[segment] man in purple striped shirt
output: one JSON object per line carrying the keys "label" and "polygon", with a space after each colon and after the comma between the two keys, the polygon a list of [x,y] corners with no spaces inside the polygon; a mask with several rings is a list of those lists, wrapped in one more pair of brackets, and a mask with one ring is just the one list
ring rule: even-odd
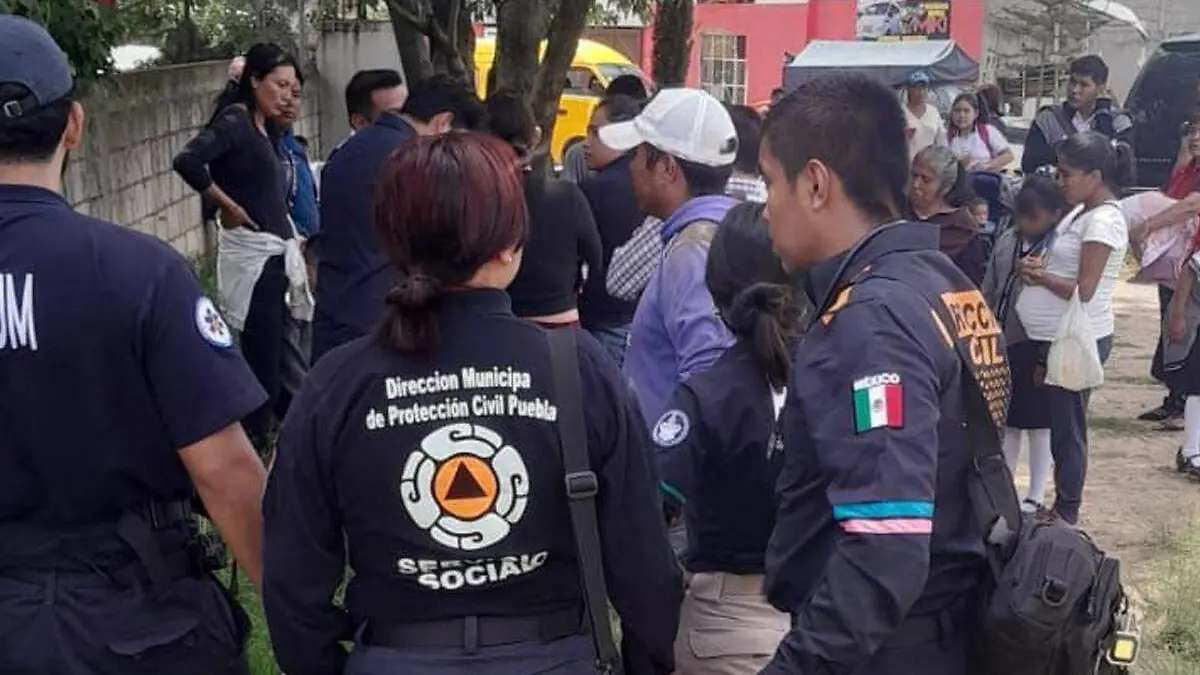
{"label": "man in purple striped shirt", "polygon": [[643,212],[663,220],[659,233],[665,250],[639,302],[631,327],[624,369],[632,384],[648,427],[657,422],[677,384],[693,374],[709,367],[734,341],[719,318],[704,280],[709,244],[717,225],[737,201],[724,195],[738,146],[735,127],[722,104],[706,92],[683,88],[661,90],[634,120],[605,126],[597,132],[604,145],[619,152],[633,152],[631,169],[635,194]]}

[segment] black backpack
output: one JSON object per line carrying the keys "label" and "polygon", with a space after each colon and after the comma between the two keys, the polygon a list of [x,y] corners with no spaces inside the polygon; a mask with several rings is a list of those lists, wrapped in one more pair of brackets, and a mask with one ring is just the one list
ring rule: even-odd
{"label": "black backpack", "polygon": [[[1120,579],[1120,561],[1105,554],[1085,532],[1059,521],[1049,521],[1022,514],[1013,480],[1003,454],[1000,435],[1004,419],[1008,391],[1007,366],[976,365],[963,339],[954,340],[963,371],[965,418],[974,469],[970,483],[971,504],[982,531],[986,534],[987,559],[992,573],[983,613],[979,663],[973,675],[1072,675],[1123,674],[1136,659],[1139,643],[1138,619],[1130,610]],[[946,327],[957,328],[954,317],[943,298],[922,293]],[[980,295],[978,311],[987,311]]]}
{"label": "black backpack", "polygon": [[1067,525],[1026,517],[1010,545],[1011,553],[990,593],[983,617],[982,660],[987,673],[1035,675],[1092,675],[1100,664],[1119,674],[1128,664],[1112,663],[1108,658],[1122,629],[1120,617],[1126,613],[1126,602],[1120,582],[1118,561],[1105,555],[1086,534]]}

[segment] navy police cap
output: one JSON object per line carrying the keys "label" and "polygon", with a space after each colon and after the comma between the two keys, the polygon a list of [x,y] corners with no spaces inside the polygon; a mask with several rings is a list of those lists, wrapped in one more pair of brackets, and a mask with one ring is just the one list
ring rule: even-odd
{"label": "navy police cap", "polygon": [[13,119],[63,98],[71,92],[74,85],[72,71],[67,56],[44,28],[31,20],[14,15],[0,14],[0,84],[13,84],[22,86],[30,92],[16,100],[0,100],[0,119]]}

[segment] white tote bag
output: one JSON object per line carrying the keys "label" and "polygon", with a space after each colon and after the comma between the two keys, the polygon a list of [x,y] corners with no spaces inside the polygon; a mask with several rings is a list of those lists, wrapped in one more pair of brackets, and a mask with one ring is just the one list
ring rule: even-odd
{"label": "white tote bag", "polygon": [[1097,345],[1086,310],[1080,300],[1077,288],[1068,304],[1048,353],[1045,380],[1045,384],[1073,391],[1082,391],[1100,386],[1103,382],[1104,374]]}

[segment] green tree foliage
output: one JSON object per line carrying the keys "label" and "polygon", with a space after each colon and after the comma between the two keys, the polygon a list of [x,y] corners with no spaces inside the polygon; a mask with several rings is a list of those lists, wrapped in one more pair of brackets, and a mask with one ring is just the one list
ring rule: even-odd
{"label": "green tree foliage", "polygon": [[260,2],[248,0],[119,0],[119,13],[127,41],[154,45],[163,49],[166,63],[180,63],[229,57],[242,52],[255,42],[262,40],[276,42],[291,50],[295,48],[295,37],[292,33],[293,13],[292,3],[275,0]]}
{"label": "green tree foliage", "polygon": [[123,32],[117,11],[94,0],[0,0],[0,12],[24,16],[43,24],[68,56],[75,70],[77,80],[83,86],[104,78],[112,73],[111,48],[120,42]]}

